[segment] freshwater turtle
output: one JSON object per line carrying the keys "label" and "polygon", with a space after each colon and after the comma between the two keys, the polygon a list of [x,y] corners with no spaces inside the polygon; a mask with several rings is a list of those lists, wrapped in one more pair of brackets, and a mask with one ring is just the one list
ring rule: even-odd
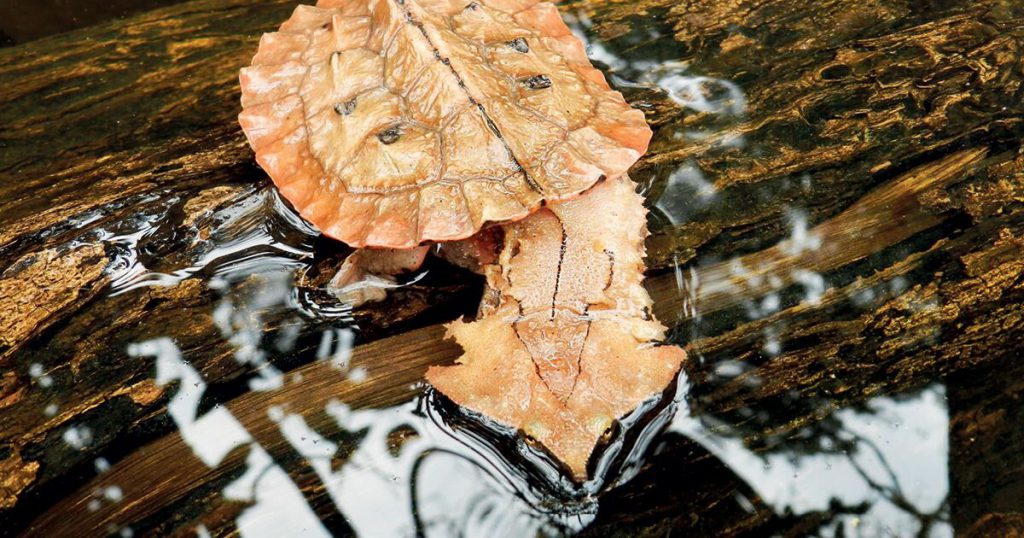
{"label": "freshwater turtle", "polygon": [[[652,135],[641,112],[631,108],[589,61],[583,43],[573,35],[551,3],[534,0],[321,0],[317,6],[299,6],[277,32],[264,34],[251,66],[241,70],[242,108],[239,119],[259,162],[294,209],[328,236],[358,248],[333,280],[336,287],[417,268],[431,244],[445,243],[452,260],[477,260],[475,267],[487,275],[488,289],[477,321],[449,324],[449,333],[466,351],[456,365],[430,368],[426,379],[454,402],[526,433],[566,464],[575,480],[586,479],[588,459],[601,436],[623,415],[670,384],[686,354],[675,346],[657,346],[666,329],[650,315],[650,298],[642,286],[646,211],[626,172],[645,151]],[[379,298],[366,293],[354,297],[356,302]]]}

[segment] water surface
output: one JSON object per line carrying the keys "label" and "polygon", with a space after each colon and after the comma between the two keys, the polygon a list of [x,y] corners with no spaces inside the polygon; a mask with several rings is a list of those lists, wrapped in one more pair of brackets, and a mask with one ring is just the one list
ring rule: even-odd
{"label": "water surface", "polygon": [[[651,153],[633,172],[650,207],[649,286],[674,343],[685,346],[691,358],[675,385],[626,418],[594,461],[592,481],[574,485],[545,454],[506,429],[456,408],[422,382],[425,366],[454,353],[438,324],[474,313],[482,279],[435,259],[391,288],[386,301],[355,312],[324,288],[347,249],[300,221],[255,166],[242,167],[240,181],[225,186],[199,178],[197,189],[157,191],[119,203],[140,209],[129,218],[111,219],[116,204],[95,208],[34,238],[71,237],[62,248],[101,248],[105,280],[77,317],[122,311],[132,324],[85,334],[71,321],[32,338],[3,365],[28,384],[7,426],[43,421],[58,440],[36,442],[19,457],[54,462],[51,480],[7,511],[8,531],[50,535],[85,528],[121,535],[500,536],[632,535],[951,536],[1020,516],[1020,419],[1016,325],[1021,237],[1016,205],[976,194],[1019,188],[1019,100],[994,106],[984,88],[958,102],[954,93],[993,84],[994,102],[1019,93],[1020,81],[995,78],[944,79],[927,54],[987,58],[991,29],[968,23],[956,6],[937,5],[928,13],[891,1],[852,11],[842,30],[823,35],[775,5],[734,14],[726,8],[644,3],[631,12],[596,2],[574,2],[561,9],[593,60],[633,105],[646,111],[655,130]],[[1011,8],[987,11],[991,26],[1020,30]],[[120,378],[128,388],[110,399],[83,397]],[[96,362],[73,359],[83,341],[104,351]],[[921,102],[919,94],[944,84],[950,88]],[[32,248],[24,242],[5,246],[19,255]],[[707,22],[725,14],[736,20],[718,25]],[[829,3],[818,15],[843,13]]]}

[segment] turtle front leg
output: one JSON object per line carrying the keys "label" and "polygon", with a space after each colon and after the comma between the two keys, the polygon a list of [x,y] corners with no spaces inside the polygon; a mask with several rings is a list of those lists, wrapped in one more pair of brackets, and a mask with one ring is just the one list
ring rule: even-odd
{"label": "turtle front leg", "polygon": [[490,227],[482,230],[476,234],[463,240],[440,243],[437,253],[439,257],[456,266],[478,274],[485,274],[485,267],[498,263],[498,258],[502,245],[502,232],[500,227]]}
{"label": "turtle front leg", "polygon": [[327,285],[328,290],[341,300],[356,307],[370,301],[380,301],[386,298],[387,290],[395,286],[395,276],[414,271],[421,267],[431,246],[420,246],[409,249],[372,249],[368,248],[358,249],[346,258],[339,270]]}
{"label": "turtle front leg", "polygon": [[[408,249],[388,249],[366,248],[358,249],[347,257],[335,275],[328,284],[328,290],[341,300],[356,307],[369,302],[377,302],[386,299],[388,289],[394,287],[395,276],[418,270],[433,246],[425,245]],[[484,231],[463,240],[438,244],[437,255],[456,266],[481,274],[485,266],[496,263],[501,240],[498,228]]]}

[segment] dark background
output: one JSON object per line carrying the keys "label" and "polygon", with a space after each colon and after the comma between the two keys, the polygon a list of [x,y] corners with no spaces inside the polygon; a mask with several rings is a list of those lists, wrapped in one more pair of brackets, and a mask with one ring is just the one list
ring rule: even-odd
{"label": "dark background", "polygon": [[0,0],[0,46],[9,46],[23,43],[47,36],[127,16],[155,8],[178,3],[185,0]]}

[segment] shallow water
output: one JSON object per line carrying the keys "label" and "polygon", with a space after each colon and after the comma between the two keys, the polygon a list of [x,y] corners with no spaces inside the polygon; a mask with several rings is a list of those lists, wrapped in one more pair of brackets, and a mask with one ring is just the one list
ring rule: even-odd
{"label": "shallow water", "polygon": [[[102,311],[147,304],[157,311],[166,294],[191,286],[183,306],[167,315],[143,315],[123,334],[106,334],[108,359],[69,373],[64,336],[36,338],[16,356],[17,375],[32,380],[27,400],[40,420],[55,420],[87,390],[83,381],[135,370],[167,406],[129,435],[119,430],[119,407],[101,407],[59,425],[58,461],[75,460],[64,477],[69,487],[50,486],[32,494],[47,508],[18,504],[8,530],[51,535],[86,527],[121,536],[184,533],[210,535],[515,536],[705,534],[813,536],[952,536],[957,511],[960,535],[983,514],[1012,512],[1020,507],[1018,433],[991,433],[976,424],[1020,415],[1014,365],[997,361],[956,369],[918,359],[963,336],[945,311],[968,308],[928,289],[949,264],[932,258],[932,243],[966,235],[967,216],[939,220],[899,197],[913,168],[968,146],[941,147],[926,156],[885,154],[893,174],[863,181],[848,193],[834,170],[811,166],[763,182],[741,179],[763,161],[772,164],[778,139],[794,152],[814,153],[813,135],[781,122],[764,133],[745,128],[754,111],[782,111],[788,104],[762,83],[777,74],[738,68],[730,79],[728,62],[681,51],[660,8],[600,27],[586,5],[569,4],[562,12],[616,88],[658,118],[650,160],[634,172],[649,206],[651,288],[674,343],[687,347],[690,358],[676,385],[625,419],[592,465],[592,480],[579,486],[564,478],[555,462],[513,432],[457,409],[423,383],[417,356],[374,356],[372,344],[408,334],[440,336],[435,324],[474,313],[481,279],[436,260],[392,287],[388,301],[356,313],[325,290],[325,281],[346,251],[298,219],[255,167],[247,172],[251,184],[223,194],[223,202],[183,208],[185,197],[163,193],[132,218],[107,222],[102,208],[51,232],[81,229],[70,245],[103,245],[108,281],[89,307]],[[833,103],[837,119],[848,109],[867,116],[881,103]],[[984,475],[1001,477],[991,498],[978,497],[977,483]],[[1016,341],[996,331],[990,336],[1012,349]],[[209,319],[207,331],[180,319]],[[928,15],[905,13],[908,28]]]}
{"label": "shallow water", "polygon": [[[302,400],[277,399],[263,411],[294,453],[312,473],[343,520],[342,531],[368,536],[484,536],[563,535],[587,530],[602,514],[602,499],[610,489],[627,489],[655,447],[673,444],[717,461],[736,484],[731,501],[751,513],[768,510],[779,517],[815,519],[814,535],[951,535],[948,500],[948,415],[944,385],[938,382],[908,392],[871,398],[853,408],[831,409],[825,423],[794,434],[791,439],[750,439],[738,425],[688,409],[695,389],[683,373],[677,388],[629,417],[596,466],[595,479],[581,486],[566,480],[547,457],[510,432],[479,417],[468,417],[423,384],[413,387],[410,401],[391,406],[354,409],[336,398],[318,411]],[[320,361],[354,384],[368,383],[366,367],[351,364],[352,349],[361,332],[349,309],[328,294],[296,283],[313,264],[315,233],[294,216],[273,190],[264,190],[214,216],[215,228],[190,267],[161,267],[139,253],[159,238],[160,220],[140,217],[136,232],[101,236],[121,251],[112,275],[111,296],[130,294],[151,286],[176,286],[188,278],[200,278],[217,298],[209,313],[243,369],[244,390],[271,393],[306,382],[300,367],[276,365],[278,357],[294,350],[298,338],[316,338],[315,352],[305,360]],[[127,355],[154,363],[156,383],[174,393],[167,410],[188,449],[207,467],[217,468],[234,448],[246,450],[244,473],[222,487],[223,498],[247,505],[233,523],[243,536],[278,536],[302,530],[305,535],[328,535],[340,528],[323,523],[288,472],[226,408],[203,400],[208,385],[175,344],[172,330],[166,336],[130,344]],[[700,305],[692,290],[725,284],[701,279],[701,263],[676,270],[686,302],[683,317],[700,319]],[[743,361],[703,357],[700,348],[690,348],[696,361],[714,360],[707,385],[737,379],[753,369]],[[775,292],[742,303],[746,319],[757,320],[778,311],[780,300]],[[802,216],[794,210],[790,240],[800,249],[820,248]],[[654,207],[671,223],[684,218],[671,213],[680,186],[672,175]],[[801,302],[819,302],[825,285],[820,278],[808,277],[801,281]],[[64,437],[72,450],[89,444],[90,425],[77,424]],[[768,409],[746,408],[736,411],[748,421],[771,420]],[[767,327],[760,354],[770,357],[782,353]],[[702,488],[702,483],[660,482],[653,476],[655,489]],[[330,415],[330,427],[313,428],[303,416],[318,413]],[[102,491],[131,489],[130,484],[104,478]],[[697,323],[679,343],[709,336]],[[692,455],[671,461],[685,477]],[[420,272],[404,280],[419,283],[425,275]],[[106,492],[98,503],[114,502]],[[756,387],[756,376],[743,381]]]}

